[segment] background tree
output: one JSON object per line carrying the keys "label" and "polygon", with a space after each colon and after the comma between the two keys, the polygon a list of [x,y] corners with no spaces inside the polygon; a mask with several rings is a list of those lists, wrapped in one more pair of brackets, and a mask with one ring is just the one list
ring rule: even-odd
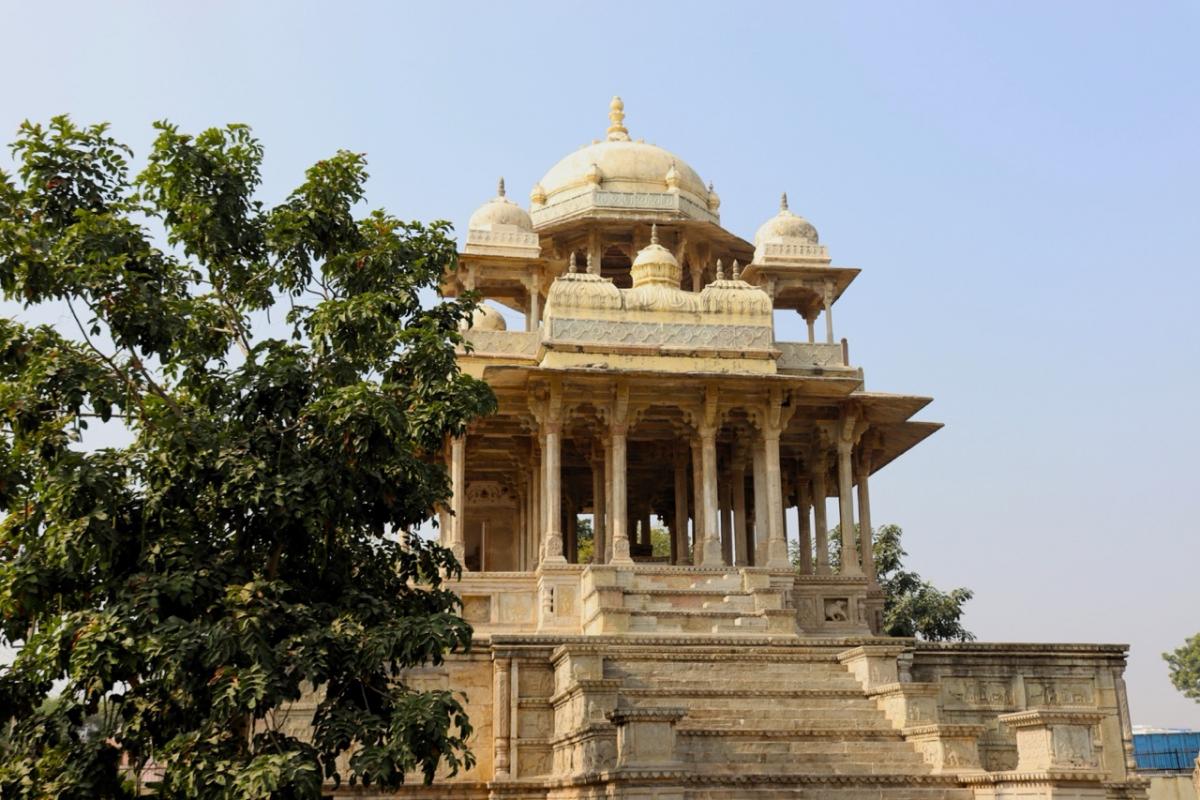
{"label": "background tree", "polygon": [[[917,573],[903,569],[903,559],[907,554],[901,545],[902,529],[893,523],[874,529],[873,556],[879,583],[885,597],[883,633],[892,636],[917,637],[932,641],[971,641],[976,637],[961,624],[965,603],[973,597],[973,590],[957,588],[944,593]],[[831,565],[836,570],[841,564],[841,535],[838,526],[829,531]],[[801,562],[797,543],[788,543],[792,561],[797,568]],[[856,525],[855,536],[856,545],[861,548],[861,539]]]}
{"label": "background tree", "polygon": [[[464,742],[472,730],[458,699],[449,691],[419,692],[403,684],[399,671],[468,647],[471,633],[442,577],[460,573],[450,553],[411,534],[448,495],[448,480],[436,456],[445,439],[494,406],[487,386],[457,372],[454,353],[475,298],[421,303],[457,263],[447,224],[405,223],[378,211],[355,217],[367,179],[362,155],[342,151],[311,167],[299,188],[274,208],[256,200],[263,149],[244,125],[208,130],[194,137],[162,123],[143,172],[130,178],[129,151],[101,126],[84,127],[58,117],[48,126],[23,124],[15,143],[16,175],[0,174],[0,290],[28,306],[53,304],[73,331],[0,320],[0,601],[0,636],[17,654],[0,672],[0,797],[110,798],[130,795],[130,777],[152,759],[164,772],[151,794],[193,798],[318,798],[323,778],[395,787],[412,771],[456,770],[472,762]],[[284,725],[288,706],[315,689],[311,739],[292,736]],[[128,445],[103,447],[105,424],[123,424]]]}
{"label": "background tree", "polygon": [[1163,658],[1167,661],[1171,680],[1176,689],[1190,699],[1200,702],[1200,634],[1196,634],[1186,640],[1184,644],[1172,652],[1162,654]]}

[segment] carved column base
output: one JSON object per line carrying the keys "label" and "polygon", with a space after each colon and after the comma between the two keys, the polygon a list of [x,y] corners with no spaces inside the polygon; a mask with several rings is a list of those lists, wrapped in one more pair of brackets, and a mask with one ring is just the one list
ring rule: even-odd
{"label": "carved column base", "polygon": [[935,774],[983,773],[977,745],[978,738],[987,728],[982,725],[963,725],[931,724],[907,728],[902,731],[906,740],[915,745]]}

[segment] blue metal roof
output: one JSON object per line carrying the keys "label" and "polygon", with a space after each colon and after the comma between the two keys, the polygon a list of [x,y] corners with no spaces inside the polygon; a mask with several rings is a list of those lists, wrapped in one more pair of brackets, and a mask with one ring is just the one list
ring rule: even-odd
{"label": "blue metal roof", "polygon": [[1134,753],[1138,769],[1145,770],[1165,770],[1190,772],[1194,769],[1197,756],[1200,755],[1200,731],[1179,731],[1181,732],[1139,733],[1133,735]]}

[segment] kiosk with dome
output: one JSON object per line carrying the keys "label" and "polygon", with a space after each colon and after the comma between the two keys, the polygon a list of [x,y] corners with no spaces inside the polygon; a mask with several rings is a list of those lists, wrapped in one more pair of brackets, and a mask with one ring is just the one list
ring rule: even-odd
{"label": "kiosk with dome", "polygon": [[[1123,682],[1126,649],[1123,645],[932,643],[881,636],[883,601],[872,560],[869,477],[940,428],[912,418],[930,398],[870,391],[833,324],[834,306],[860,271],[833,265],[813,225],[789,209],[786,196],[750,242],[721,227],[719,195],[678,155],[629,136],[620,99],[612,100],[606,137],[563,158],[532,188],[528,212],[500,190],[470,218],[458,270],[444,279],[445,294],[473,290],[485,297],[459,357],[462,368],[490,383],[500,409],[445,446],[454,499],[441,513],[439,535],[466,567],[457,590],[476,635],[473,650],[406,678],[412,684],[465,691],[477,764],[438,788],[409,787],[412,796],[546,798],[811,798],[1140,797]],[[806,342],[780,341],[775,332],[776,312],[797,312],[807,323]],[[836,522],[842,535],[833,567],[829,531]]]}

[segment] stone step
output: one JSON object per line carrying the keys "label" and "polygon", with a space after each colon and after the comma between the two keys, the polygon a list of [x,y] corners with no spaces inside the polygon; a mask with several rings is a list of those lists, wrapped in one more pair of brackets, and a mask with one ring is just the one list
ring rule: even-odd
{"label": "stone step", "polygon": [[957,787],[950,778],[924,778],[921,782],[934,785],[911,786],[911,776],[848,776],[832,774],[815,774],[797,775],[793,781],[776,773],[757,773],[751,770],[739,771],[739,778],[737,787],[723,787],[707,785],[685,794],[686,800],[799,800],[803,798],[833,798],[837,800],[974,800],[973,789]]}
{"label": "stone step", "polygon": [[929,775],[929,768],[915,750],[905,742],[882,737],[874,738],[846,737],[845,732],[827,731],[821,736],[785,734],[767,729],[745,730],[734,732],[711,728],[679,730],[681,749],[684,758],[705,767],[706,771],[740,771],[746,765],[755,765],[755,769],[763,769],[793,772],[829,771],[839,774],[892,774]]}

